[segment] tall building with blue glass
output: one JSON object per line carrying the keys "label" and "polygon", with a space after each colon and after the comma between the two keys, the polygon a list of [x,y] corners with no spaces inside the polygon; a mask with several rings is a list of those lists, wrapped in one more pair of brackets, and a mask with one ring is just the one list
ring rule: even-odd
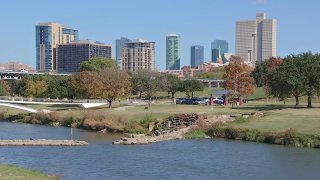
{"label": "tall building with blue glass", "polygon": [[224,53],[229,53],[229,49],[228,42],[225,40],[214,40],[211,44],[211,58],[212,62],[217,62],[217,60],[219,57],[219,50],[220,52],[220,56],[222,57],[223,61],[226,61],[224,55]]}
{"label": "tall building with blue glass", "polygon": [[191,67],[195,68],[196,67],[204,62],[204,47],[200,45],[193,45],[195,46],[191,46]]}
{"label": "tall building with blue glass", "polygon": [[176,34],[169,34],[166,38],[166,70],[180,70],[180,36]]}
{"label": "tall building with blue glass", "polygon": [[66,27],[61,24],[57,23],[47,22],[49,23],[39,23],[36,27],[36,67],[37,71],[44,72],[56,71],[58,65],[57,64],[57,45],[60,44],[67,44],[71,42],[71,41],[78,40],[78,30]]}
{"label": "tall building with blue glass", "polygon": [[117,63],[121,70],[122,68],[122,59],[121,61],[122,55],[122,48],[124,47],[125,43],[132,42],[131,40],[125,37],[121,37],[121,38],[116,40],[116,59]]}

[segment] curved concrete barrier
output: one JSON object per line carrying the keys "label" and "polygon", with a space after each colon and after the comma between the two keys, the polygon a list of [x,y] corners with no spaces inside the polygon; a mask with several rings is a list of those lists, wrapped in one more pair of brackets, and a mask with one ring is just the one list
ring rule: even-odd
{"label": "curved concrete barrier", "polygon": [[0,103],[0,106],[4,106],[14,108],[23,110],[34,113],[38,112],[38,110],[34,109],[21,106],[17,105],[4,103]]}

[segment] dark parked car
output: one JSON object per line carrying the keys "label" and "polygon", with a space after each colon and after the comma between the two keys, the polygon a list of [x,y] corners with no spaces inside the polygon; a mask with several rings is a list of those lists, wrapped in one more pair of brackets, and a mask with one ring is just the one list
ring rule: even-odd
{"label": "dark parked car", "polygon": [[176,104],[183,104],[183,101],[185,101],[185,98],[177,98],[176,100]]}

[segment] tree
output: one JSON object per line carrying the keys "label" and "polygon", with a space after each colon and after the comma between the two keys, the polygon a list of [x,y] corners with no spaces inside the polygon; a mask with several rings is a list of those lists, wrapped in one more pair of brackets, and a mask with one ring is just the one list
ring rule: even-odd
{"label": "tree", "polygon": [[320,90],[320,81],[319,77],[320,67],[320,55],[318,54],[313,54],[310,52],[306,52],[308,53],[302,53],[297,56],[301,60],[302,64],[302,69],[301,77],[304,84],[303,88],[306,96],[308,97],[308,103],[307,107],[312,109],[312,97],[319,94]]}
{"label": "tree", "polygon": [[32,81],[34,80],[28,80],[26,86],[25,95],[28,97],[37,97],[35,98],[43,97],[44,92],[47,91],[48,86],[47,83],[43,80],[38,80]]}
{"label": "tree", "polygon": [[6,96],[11,94],[11,89],[7,81],[4,80],[0,80],[0,96]]}
{"label": "tree", "polygon": [[53,76],[47,75],[49,76],[44,76],[44,79],[48,85],[48,88],[46,92],[45,91],[45,95],[46,97],[55,98],[63,98],[68,96],[67,82],[69,78],[70,77],[60,76]]}
{"label": "tree", "polygon": [[289,55],[284,59],[284,63],[279,66],[274,72],[271,76],[270,81],[270,93],[276,97],[280,98],[284,98],[294,96],[296,101],[296,106],[300,105],[299,104],[299,97],[305,95],[308,97],[308,103],[307,107],[310,108],[312,107],[312,97],[320,94],[320,74],[319,76],[320,68],[320,54],[313,54],[310,52],[303,53],[296,55]]}
{"label": "tree", "polygon": [[165,80],[161,74],[153,71],[147,70],[139,70],[136,72],[134,72],[132,80],[133,86],[135,91],[140,93],[140,98],[143,91],[145,94],[145,99],[146,99],[148,103],[148,108],[149,106],[150,108],[152,99],[159,90],[163,89],[165,83],[163,81]]}
{"label": "tree", "polygon": [[301,59],[297,57],[299,56],[294,55],[290,55],[285,58],[283,63],[277,67],[273,73],[269,75],[268,94],[275,96],[273,97],[277,97],[280,99],[285,99],[294,96],[296,102],[295,106],[299,106],[299,97],[303,95],[304,91],[303,89],[304,83],[301,77],[302,69]]}
{"label": "tree", "polygon": [[269,77],[278,66],[283,63],[283,60],[280,58],[271,57],[270,59],[263,61],[259,63],[257,61],[255,69],[251,72],[251,76],[255,79],[256,86],[259,87],[265,86],[267,88],[270,77]]}
{"label": "tree", "polygon": [[[224,77],[225,82],[224,83],[224,87],[232,92],[230,95],[239,99],[241,99],[242,96],[247,95],[253,94],[255,89],[254,88],[254,79],[250,76],[251,68],[251,67],[244,63],[244,62],[241,58],[236,56],[232,56],[230,60],[230,61],[229,65],[224,68],[226,72],[223,77]],[[233,106],[233,100],[232,102],[232,108]]]}
{"label": "tree", "polygon": [[190,91],[192,95],[191,96],[193,98],[193,95],[195,91],[203,91],[204,88],[203,83],[198,80],[192,79],[188,79],[183,81],[183,88],[186,93],[187,96],[190,96],[189,94]]}
{"label": "tree", "polygon": [[225,71],[223,67],[214,67],[205,72],[199,73],[196,74],[195,77],[200,78],[216,79],[222,79],[223,77],[223,73],[224,75]]}
{"label": "tree", "polygon": [[86,61],[83,61],[80,65],[80,71],[95,71],[97,72],[102,70],[106,68],[111,68],[118,69],[118,66],[115,60],[114,59],[102,58],[92,58]]}
{"label": "tree", "polygon": [[148,80],[148,71],[146,70],[139,70],[137,71],[132,73],[131,77],[132,89],[136,95],[136,93],[140,93],[139,94],[140,99],[142,96],[142,94],[145,90],[146,85],[145,84]]}
{"label": "tree", "polygon": [[177,77],[177,76],[170,74],[164,74],[164,81],[162,81],[163,85],[163,89],[164,89],[170,93],[171,93],[171,96],[173,100],[175,97],[175,93],[180,91],[184,91],[183,86],[184,88],[183,83],[184,82]]}
{"label": "tree", "polygon": [[95,80],[99,83],[97,83],[97,87],[96,88],[98,93],[97,94],[98,97],[102,98],[107,100],[109,104],[109,108],[113,107],[112,106],[112,102],[118,98],[120,98],[126,96],[130,93],[131,85],[129,76],[126,72],[113,69],[104,69],[98,73],[98,79]]}
{"label": "tree", "polygon": [[98,81],[99,76],[97,72],[83,71],[84,72],[79,72],[72,75],[68,82],[69,89],[70,91],[74,96],[88,98],[86,99],[92,98],[96,98],[98,93],[97,86],[99,82]]}

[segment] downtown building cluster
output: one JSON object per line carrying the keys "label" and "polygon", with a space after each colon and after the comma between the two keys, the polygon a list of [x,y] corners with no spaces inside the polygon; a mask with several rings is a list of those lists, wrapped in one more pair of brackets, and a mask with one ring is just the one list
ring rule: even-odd
{"label": "downtown building cluster", "polygon": [[[89,40],[79,40],[78,30],[70,28],[58,23],[39,23],[36,27],[36,69],[40,72],[50,72],[69,73],[78,72],[80,68],[80,63],[96,57],[108,58],[112,58],[112,46],[100,42]],[[236,22],[235,56],[239,56],[248,64],[254,66],[256,61],[260,62],[271,57],[276,57],[277,21],[274,19],[267,19],[265,13],[257,13],[255,20],[241,21]],[[225,40],[215,40],[211,43],[211,47],[210,51],[211,59],[206,61],[204,58],[204,46],[200,45],[192,45],[190,48],[190,66],[181,67],[181,61],[180,36],[177,34],[170,34],[166,36],[166,72],[174,74],[183,74],[182,71],[192,75],[192,71],[199,72],[210,69],[212,67],[217,67],[227,65],[232,55],[229,51],[229,43]],[[116,42],[115,59],[121,69],[128,71],[136,71],[140,69],[156,70],[155,59],[155,42],[151,42],[143,39],[131,39],[124,37],[120,37]]]}

